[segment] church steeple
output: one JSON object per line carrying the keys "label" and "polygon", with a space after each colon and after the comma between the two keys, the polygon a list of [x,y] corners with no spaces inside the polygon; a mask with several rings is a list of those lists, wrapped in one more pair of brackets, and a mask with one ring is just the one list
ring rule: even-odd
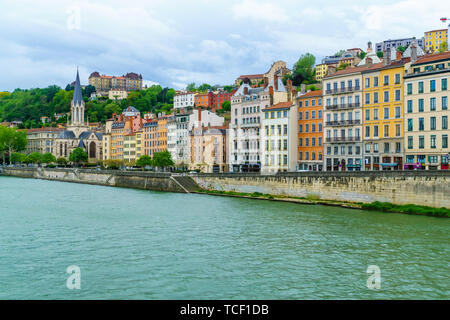
{"label": "church steeple", "polygon": [[84,117],[85,105],[84,101],[82,97],[82,92],[79,75],[78,69],[77,67],[77,72],[74,90],[73,98],[71,104],[71,125],[74,126],[84,126]]}

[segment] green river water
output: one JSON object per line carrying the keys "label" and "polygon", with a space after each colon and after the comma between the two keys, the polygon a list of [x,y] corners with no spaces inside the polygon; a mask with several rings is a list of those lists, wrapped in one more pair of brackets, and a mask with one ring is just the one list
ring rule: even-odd
{"label": "green river water", "polygon": [[[450,220],[438,218],[266,201],[188,194],[167,193],[40,180],[0,177],[0,299],[392,299],[450,299],[449,261],[450,253]],[[81,272],[81,290],[68,290],[66,267],[77,265]],[[365,284],[370,275],[366,272],[369,265],[379,266],[381,273],[381,289],[369,290]]]}

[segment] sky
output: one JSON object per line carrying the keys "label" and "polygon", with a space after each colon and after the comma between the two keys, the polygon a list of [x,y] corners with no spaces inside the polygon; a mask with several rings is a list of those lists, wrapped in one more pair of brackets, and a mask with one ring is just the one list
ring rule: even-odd
{"label": "sky", "polygon": [[95,71],[105,74],[118,76],[131,72],[141,73],[146,84],[156,83],[182,90],[188,83],[231,84],[240,74],[265,73],[274,61],[284,60],[290,69],[301,55],[308,52],[315,55],[317,64],[325,56],[333,54],[341,49],[358,47],[366,51],[368,41],[375,43],[385,40],[407,37],[422,37],[425,31],[447,27],[439,19],[443,16],[450,17],[450,1],[434,0],[366,0],[362,1],[346,0],[333,1],[329,0],[170,0],[82,0],[76,1],[54,0],[0,0],[0,91],[11,91],[17,88],[29,88],[44,87],[55,84],[63,87],[75,80],[76,70],[78,66],[82,84],[87,84],[89,75]]}

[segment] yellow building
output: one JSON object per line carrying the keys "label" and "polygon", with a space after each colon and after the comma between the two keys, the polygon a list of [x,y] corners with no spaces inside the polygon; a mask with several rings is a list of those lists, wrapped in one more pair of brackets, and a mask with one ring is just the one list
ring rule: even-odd
{"label": "yellow building", "polygon": [[440,30],[435,30],[429,31],[424,33],[424,37],[425,45],[424,45],[426,53],[430,53],[437,52],[441,43],[445,43],[447,41],[448,33],[447,35],[448,31],[447,29],[438,29]]}
{"label": "yellow building", "polygon": [[315,78],[317,81],[321,81],[323,77],[327,75],[328,69],[328,65],[324,63],[323,63],[315,66],[315,72],[316,70]]}
{"label": "yellow building", "polygon": [[116,122],[112,124],[110,142],[110,158],[108,159],[117,160],[122,160],[124,159],[123,155],[124,149],[124,122]]}
{"label": "yellow building", "polygon": [[366,170],[402,170],[404,161],[403,114],[403,74],[406,60],[399,57],[399,60],[394,61],[390,61],[386,58],[371,69],[362,73],[363,77],[363,140],[364,166]]}
{"label": "yellow building", "polygon": [[167,132],[168,116],[165,115],[158,118],[157,135],[157,151],[155,152],[161,152],[167,150]]}
{"label": "yellow building", "polygon": [[123,153],[124,163],[127,165],[135,165],[142,153],[142,130],[137,132],[128,134],[129,135],[125,135],[124,140],[124,144]]}

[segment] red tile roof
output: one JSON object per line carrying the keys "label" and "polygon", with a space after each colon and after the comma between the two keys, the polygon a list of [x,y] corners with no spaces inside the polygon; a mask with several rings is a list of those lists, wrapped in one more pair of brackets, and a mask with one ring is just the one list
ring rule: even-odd
{"label": "red tile roof", "polygon": [[427,63],[446,59],[450,59],[450,51],[449,51],[442,53],[432,54],[426,55],[418,59],[413,65]]}
{"label": "red tile roof", "polygon": [[262,109],[263,111],[268,110],[279,109],[290,108],[293,104],[293,102],[289,101],[287,102],[281,102],[277,104],[270,107],[269,107]]}
{"label": "red tile roof", "polygon": [[301,99],[313,97],[318,96],[322,96],[322,90],[316,90],[308,92],[305,94],[300,96],[299,99]]}
{"label": "red tile roof", "polygon": [[242,75],[238,78],[240,79],[247,78],[251,79],[252,78],[261,78],[265,76],[262,74],[254,74],[252,75]]}

